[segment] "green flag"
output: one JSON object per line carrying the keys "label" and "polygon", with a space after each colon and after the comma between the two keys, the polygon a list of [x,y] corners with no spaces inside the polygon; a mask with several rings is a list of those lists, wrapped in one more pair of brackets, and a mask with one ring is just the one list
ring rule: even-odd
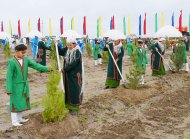
{"label": "green flag", "polygon": [[99,17],[97,20],[97,38],[99,38]]}
{"label": "green flag", "polygon": [[158,23],[157,16],[157,12],[155,15],[155,32],[159,31],[158,30]]}
{"label": "green flag", "polygon": [[123,32],[125,36],[126,34],[126,18],[124,16],[123,21]]}
{"label": "green flag", "polygon": [[189,16],[189,35],[190,33],[190,14]]}

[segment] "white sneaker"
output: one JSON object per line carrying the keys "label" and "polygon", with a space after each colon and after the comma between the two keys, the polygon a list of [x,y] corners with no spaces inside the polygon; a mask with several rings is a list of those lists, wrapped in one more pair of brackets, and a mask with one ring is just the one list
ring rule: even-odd
{"label": "white sneaker", "polygon": [[22,126],[23,124],[16,122],[18,123],[12,123],[13,126]]}
{"label": "white sneaker", "polygon": [[22,119],[19,119],[20,124],[21,123],[24,123],[30,120],[28,119],[20,118]]}
{"label": "white sneaker", "polygon": [[20,113],[17,113],[18,122],[20,123],[24,123],[28,121],[30,119],[26,119],[22,118],[22,112],[18,112]]}

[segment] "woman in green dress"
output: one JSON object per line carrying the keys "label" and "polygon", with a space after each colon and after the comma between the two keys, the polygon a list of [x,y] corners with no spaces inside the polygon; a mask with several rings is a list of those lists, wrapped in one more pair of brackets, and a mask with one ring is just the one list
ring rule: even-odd
{"label": "woman in green dress", "polygon": [[151,48],[152,52],[151,57],[151,62],[152,76],[162,76],[166,74],[165,69],[163,62],[163,60],[161,56],[160,57],[160,53],[162,55],[164,55],[165,50],[164,48],[165,40],[166,39],[162,38],[158,41],[160,42],[152,43],[151,44]]}
{"label": "woman in green dress", "polygon": [[[121,77],[116,67],[111,55],[110,54],[109,52],[108,68],[107,69],[107,77],[105,85],[105,89],[110,88],[114,88],[118,87],[120,83]],[[114,40],[114,42],[112,42],[108,43],[104,49],[104,50],[108,50],[108,48],[109,48],[119,68],[122,74],[122,62],[124,54],[124,49],[120,41],[121,40]]]}
{"label": "woman in green dress", "polygon": [[83,68],[82,63],[82,54],[79,46],[77,45],[76,40],[77,39],[72,38],[68,38],[67,41],[67,47],[65,47],[61,49],[59,47],[59,54],[62,56],[64,56],[64,66],[62,71],[63,71],[64,86],[65,90],[65,100],[66,108],[68,108],[70,112],[71,115],[76,115],[78,110],[81,108],[79,107],[82,103],[83,93],[82,86],[83,82],[82,73]]}

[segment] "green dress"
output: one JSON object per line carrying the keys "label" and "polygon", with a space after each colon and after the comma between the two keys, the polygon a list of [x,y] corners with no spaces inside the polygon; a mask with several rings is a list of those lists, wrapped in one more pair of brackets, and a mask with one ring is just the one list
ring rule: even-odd
{"label": "green dress", "polygon": [[51,49],[47,47],[43,41],[39,41],[38,46],[37,59],[37,63],[41,63],[40,64],[45,66],[46,64],[46,50],[50,50]]}
{"label": "green dress", "polygon": [[[108,69],[107,72],[107,77],[105,85],[106,86],[113,88],[115,88],[119,86],[121,78],[121,76],[120,76],[118,71],[116,67],[110,54],[109,52],[108,68],[106,69]],[[114,51],[114,48],[113,43],[109,43],[109,47],[112,54],[115,60],[118,59],[117,64],[122,74],[122,62],[124,54],[124,50],[122,45],[120,48],[120,53],[116,54]],[[107,48],[103,49],[106,50],[107,50]]]}
{"label": "green dress", "polygon": [[30,108],[30,99],[28,79],[28,67],[30,67],[37,70],[43,72],[47,72],[49,67],[43,66],[31,60],[27,57],[23,58],[23,62],[22,67],[20,64],[18,60],[14,57],[9,60],[8,65],[7,73],[6,78],[6,93],[10,94],[10,111],[13,112],[19,112],[27,110],[31,109]]}
{"label": "green dress", "polygon": [[151,57],[151,62],[152,76],[161,76],[166,74],[162,58],[161,57],[158,53],[155,48],[157,48],[159,52],[159,53],[163,55],[165,53],[163,52],[162,51],[158,43],[153,44],[152,42],[151,44],[151,48],[152,52]]}
{"label": "green dress", "polygon": [[[63,75],[65,92],[65,101],[66,107],[70,110],[79,110],[79,107],[82,103],[83,94],[82,93],[82,55],[79,49],[81,48],[76,49],[70,54],[68,56],[67,50],[68,52],[68,48],[64,47],[66,48],[59,49],[59,53],[60,55],[65,57],[64,64],[64,71]],[[74,60],[71,59],[72,56]],[[70,62],[67,62],[68,61]]]}
{"label": "green dress", "polygon": [[136,66],[138,70],[143,70],[142,73],[145,74],[146,68],[146,64],[148,64],[148,61],[146,53],[146,49],[143,47],[142,49],[141,47],[141,51],[139,47],[138,47],[134,49],[133,53],[137,55],[137,57],[135,61]]}

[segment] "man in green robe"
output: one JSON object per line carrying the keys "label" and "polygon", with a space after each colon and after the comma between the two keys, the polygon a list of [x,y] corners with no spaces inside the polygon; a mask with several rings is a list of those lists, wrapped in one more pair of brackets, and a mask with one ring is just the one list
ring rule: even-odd
{"label": "man in green robe", "polygon": [[131,56],[133,51],[132,42],[132,40],[129,40],[131,41],[127,43],[127,52],[128,56]]}
{"label": "man in green robe", "polygon": [[102,60],[100,52],[100,42],[97,40],[95,40],[95,44],[93,48],[93,53],[95,65],[102,64]]}
{"label": "man in green robe", "polygon": [[151,58],[151,62],[152,76],[162,76],[166,74],[165,71],[165,70],[162,57],[161,58],[160,54],[163,55],[164,55],[165,50],[164,48],[165,40],[166,39],[162,38],[158,41],[160,42],[152,43],[151,44],[151,51],[152,49],[151,53],[152,51]]}
{"label": "man in green robe", "polygon": [[76,115],[78,110],[81,108],[79,107],[82,103],[83,93],[82,84],[83,86],[83,72],[82,74],[83,69],[82,58],[82,54],[79,46],[77,45],[76,40],[75,38],[67,38],[67,47],[65,47],[61,49],[59,47],[59,54],[62,56],[64,56],[64,66],[62,71],[63,71],[64,86],[65,90],[65,102],[66,106],[69,110],[71,115]]}
{"label": "man in green robe", "polygon": [[29,57],[24,57],[26,53],[27,47],[23,44],[21,44],[15,47],[15,56],[9,60],[8,65],[7,73],[6,78],[6,92],[9,96],[10,94],[10,104],[11,118],[13,126],[19,126],[23,125],[21,123],[28,121],[28,119],[23,119],[22,116],[22,112],[30,109],[30,99],[28,79],[28,67],[30,67],[37,70],[42,72],[46,72],[48,71],[48,67],[40,65],[41,64],[36,63],[28,58]]}
{"label": "man in green robe", "polygon": [[140,79],[139,84],[144,84],[144,76],[146,69],[146,64],[148,64],[148,62],[146,54],[146,48],[143,47],[143,42],[140,38],[138,41],[138,47],[134,48],[133,54],[136,56],[137,56],[135,60],[135,65],[138,71],[142,74]]}
{"label": "man in green robe", "polygon": [[[109,52],[108,68],[107,71],[107,77],[105,85],[105,89],[110,88],[114,88],[118,87],[120,83],[121,77],[112,58]],[[108,46],[107,44],[104,50],[108,50],[108,48],[110,49],[112,56],[113,54],[114,59],[116,62],[122,74],[122,62],[124,54],[124,50],[122,45],[120,41],[121,40],[114,40],[114,42],[110,42]]]}
{"label": "man in green robe", "polygon": [[37,63],[41,63],[40,64],[45,66],[46,64],[46,50],[50,50],[51,49],[47,47],[45,43],[45,38],[42,39],[42,40],[38,42],[37,58]]}

